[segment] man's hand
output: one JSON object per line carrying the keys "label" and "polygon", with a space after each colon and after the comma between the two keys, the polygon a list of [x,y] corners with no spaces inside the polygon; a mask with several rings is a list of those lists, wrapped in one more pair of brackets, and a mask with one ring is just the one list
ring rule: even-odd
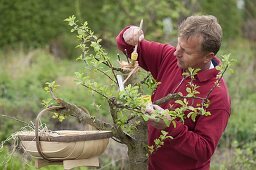
{"label": "man's hand", "polygon": [[133,46],[137,45],[140,41],[144,39],[144,35],[143,31],[139,28],[141,27],[134,26],[132,26],[126,30],[123,35],[124,41],[128,44]]}
{"label": "man's hand", "polygon": [[[165,110],[159,106],[157,105],[153,105],[151,104],[146,107],[146,113],[151,114],[155,114],[153,113],[159,114],[159,118],[151,119],[149,119],[150,124],[156,128],[159,129],[164,129],[168,127],[166,123],[165,123],[166,121],[170,122],[171,122],[172,118],[171,117],[166,110]],[[164,120],[165,118],[166,120],[165,122]]]}

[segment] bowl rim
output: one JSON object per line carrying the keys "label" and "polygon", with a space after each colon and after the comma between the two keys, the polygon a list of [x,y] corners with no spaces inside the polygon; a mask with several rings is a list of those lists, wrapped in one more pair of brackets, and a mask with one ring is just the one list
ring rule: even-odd
{"label": "bowl rim", "polygon": [[[66,136],[64,135],[53,136],[51,135],[40,135],[40,131],[39,134],[39,141],[52,142],[71,142],[84,141],[97,140],[111,138],[113,135],[112,131],[84,131],[66,130],[62,130],[60,131],[51,131],[54,132],[80,132],[80,134],[70,134]],[[35,132],[33,131],[23,131],[17,134],[18,138],[22,141],[36,141]],[[81,134],[81,132],[85,132],[87,134]],[[30,134],[25,134],[27,132]]]}

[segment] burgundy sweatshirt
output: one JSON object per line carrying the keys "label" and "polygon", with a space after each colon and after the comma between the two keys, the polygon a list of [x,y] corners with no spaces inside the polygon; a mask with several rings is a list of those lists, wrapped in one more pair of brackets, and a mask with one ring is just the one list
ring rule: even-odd
{"label": "burgundy sweatshirt", "polygon": [[[164,145],[150,156],[148,162],[148,170],[206,170],[210,169],[210,160],[215,150],[219,140],[227,124],[230,114],[230,100],[225,82],[224,82],[223,78],[220,82],[220,86],[215,88],[209,96],[210,104],[207,110],[212,114],[209,116],[197,116],[195,123],[190,118],[186,118],[184,122],[176,121],[177,126],[174,129],[173,125],[165,129],[175,139],[166,139]],[[151,42],[143,39],[139,44],[138,49],[138,61],[140,66],[151,73],[156,80],[161,83],[154,92],[152,96],[152,101],[155,101],[171,93],[181,92],[183,95],[187,95],[186,88],[190,78],[184,78],[182,75],[183,70],[178,67],[176,58],[174,55],[175,47],[167,44],[162,44],[155,42]],[[200,71],[195,78],[194,84],[201,86],[197,90],[201,93],[197,97],[205,97],[216,81],[217,70],[214,68],[204,71]],[[119,33],[119,34],[116,38],[118,48],[125,53],[125,48],[130,56],[134,47],[127,44],[123,38],[123,33],[128,27]],[[148,144],[150,145],[154,144],[154,140],[160,136],[161,131],[148,124]],[[174,109],[180,106],[173,101],[170,101],[160,106],[165,109]],[[195,107],[201,100],[191,100],[188,102]],[[219,64],[220,62],[218,58],[214,56],[213,63]]]}

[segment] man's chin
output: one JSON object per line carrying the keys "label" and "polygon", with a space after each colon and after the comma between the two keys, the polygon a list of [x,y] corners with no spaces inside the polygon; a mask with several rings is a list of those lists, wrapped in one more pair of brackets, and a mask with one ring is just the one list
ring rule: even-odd
{"label": "man's chin", "polygon": [[177,60],[177,64],[179,68],[184,69],[185,69],[185,66],[183,65],[178,61]]}

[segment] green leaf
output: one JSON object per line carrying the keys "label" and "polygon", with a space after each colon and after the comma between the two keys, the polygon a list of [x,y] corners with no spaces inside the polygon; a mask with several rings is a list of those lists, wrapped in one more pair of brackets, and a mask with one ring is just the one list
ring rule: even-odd
{"label": "green leaf", "polygon": [[161,134],[165,136],[169,133],[163,130],[161,130]]}
{"label": "green leaf", "polygon": [[172,121],[172,123],[174,127],[175,129],[176,127],[176,121]]}
{"label": "green leaf", "polygon": [[191,88],[187,87],[186,90],[188,93],[191,93]]}
{"label": "green leaf", "polygon": [[171,122],[171,121],[167,119],[163,119],[164,122],[167,127],[169,127]]}
{"label": "green leaf", "polygon": [[185,103],[181,100],[176,100],[175,103],[180,104],[182,107],[184,104]]}
{"label": "green leaf", "polygon": [[187,94],[187,97],[193,97],[194,95],[190,93],[191,94]]}
{"label": "green leaf", "polygon": [[195,113],[191,115],[191,119],[195,122],[195,120],[197,116],[198,115],[194,112]]}
{"label": "green leaf", "polygon": [[196,109],[192,106],[188,106],[187,109],[193,111]]}
{"label": "green leaf", "polygon": [[196,112],[189,112],[187,115],[187,116],[189,119],[191,115],[195,113]]}
{"label": "green leaf", "polygon": [[155,139],[154,141],[155,145],[160,145],[161,142],[160,139]]}
{"label": "green leaf", "polygon": [[146,115],[142,115],[143,120],[147,122],[149,119],[150,118]]}

